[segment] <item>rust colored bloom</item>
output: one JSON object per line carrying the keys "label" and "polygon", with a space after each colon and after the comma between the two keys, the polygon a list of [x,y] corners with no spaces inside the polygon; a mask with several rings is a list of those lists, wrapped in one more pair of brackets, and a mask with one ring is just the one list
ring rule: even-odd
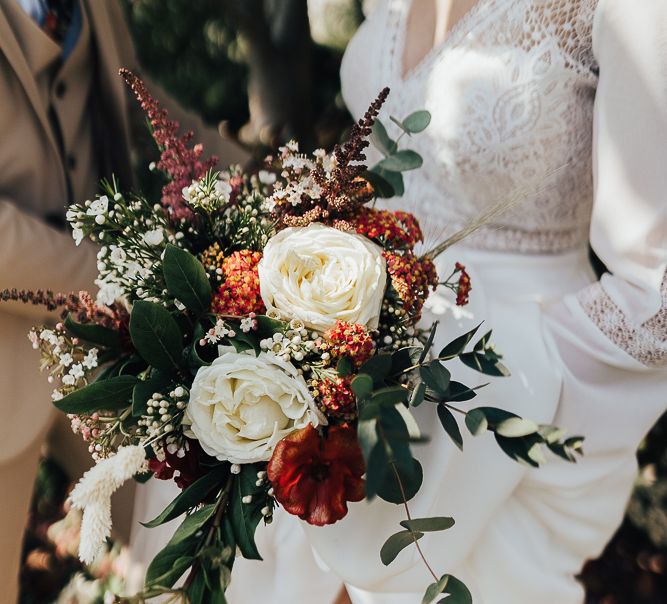
{"label": "rust colored bloom", "polygon": [[435,290],[438,284],[438,276],[433,262],[427,257],[420,258],[409,252],[400,255],[385,251],[384,256],[387,262],[387,270],[390,276],[392,285],[398,296],[403,303],[405,310],[417,317],[420,315],[423,305],[429,294],[429,289]]}
{"label": "rust colored bloom", "polygon": [[363,325],[337,321],[334,327],[325,332],[324,337],[326,341],[325,349],[336,359],[347,355],[356,367],[360,366],[371,357],[374,351],[374,343],[372,338]]}
{"label": "rust colored bloom", "polygon": [[225,314],[239,316],[245,316],[251,313],[261,314],[265,312],[265,307],[260,294],[260,284],[257,266],[262,256],[261,252],[246,250],[240,250],[223,259],[221,267],[224,277],[224,282],[214,296],[212,302],[212,311],[219,314]]}
{"label": "rust colored bloom", "polygon": [[356,430],[348,426],[336,426],[329,429],[326,438],[321,437],[316,429],[309,425],[302,429],[295,431],[278,443],[268,464],[267,471],[275,493],[276,500],[290,513],[298,516],[310,524],[321,526],[335,523],[347,514],[347,501],[361,501],[365,494],[363,476],[365,469],[364,458],[357,442]]}
{"label": "rust colored bloom", "polygon": [[333,379],[328,379],[316,380],[315,391],[316,389],[316,400],[321,411],[326,415],[330,417],[347,421],[351,421],[355,418],[357,413],[356,404],[356,398],[350,386],[349,380],[341,377]]}
{"label": "rust colored bloom", "polygon": [[468,304],[469,300],[469,294],[472,288],[470,278],[466,270],[465,266],[457,262],[455,266],[456,271],[460,273],[456,291],[457,296],[456,299],[456,304],[460,306]]}
{"label": "rust colored bloom", "polygon": [[357,214],[348,220],[356,232],[376,241],[382,245],[392,248],[406,248],[411,249],[419,242],[424,240],[418,221],[413,215],[406,212],[381,210],[363,207]]}

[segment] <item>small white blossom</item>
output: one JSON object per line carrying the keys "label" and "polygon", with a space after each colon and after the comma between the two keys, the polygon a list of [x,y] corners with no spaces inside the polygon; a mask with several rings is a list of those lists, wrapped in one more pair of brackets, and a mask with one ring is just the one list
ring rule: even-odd
{"label": "small white blossom", "polygon": [[60,356],[60,364],[65,367],[67,367],[73,363],[73,358],[71,354],[69,353],[64,353],[64,354]]}
{"label": "small white blossom", "polygon": [[261,184],[267,185],[271,185],[275,183],[277,178],[275,173],[264,170],[260,170],[258,174],[258,178]]}
{"label": "small white blossom", "polygon": [[97,359],[98,351],[96,348],[92,348],[87,354],[82,363],[85,368],[91,370],[98,366],[98,362],[98,357]]}
{"label": "small white blossom", "polygon": [[143,236],[143,239],[146,244],[155,246],[160,244],[164,239],[164,233],[163,229],[160,228],[146,232]]}
{"label": "small white blossom", "polygon": [[86,209],[86,214],[90,216],[96,216],[106,214],[108,210],[109,201],[108,196],[104,195],[91,202],[87,210]]}
{"label": "small white blossom", "polygon": [[72,236],[74,240],[76,245],[79,246],[81,243],[84,237],[84,233],[82,229],[78,228],[74,228],[72,231]]}

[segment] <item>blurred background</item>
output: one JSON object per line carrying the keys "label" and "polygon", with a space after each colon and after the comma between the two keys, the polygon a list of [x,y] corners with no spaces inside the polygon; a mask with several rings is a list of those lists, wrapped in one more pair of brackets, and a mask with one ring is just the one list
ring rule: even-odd
{"label": "blurred background", "polygon": [[[338,71],[345,46],[363,19],[363,0],[172,0],[123,0],[143,68],[186,107],[196,111],[210,124],[218,124],[259,158],[290,138],[298,138],[304,149],[329,148],[343,137],[351,122],[340,95]],[[664,604],[667,600],[667,415],[648,436],[639,451],[640,473],[624,523],[600,559],[588,563],[581,576],[587,590],[587,604]],[[83,567],[77,559],[79,517],[73,513],[66,514],[65,501],[73,477],[67,476],[54,460],[44,459],[38,475],[29,528],[26,535],[21,583],[21,603],[104,604],[107,588],[121,589],[128,559],[120,542],[110,545],[108,555],[93,568]],[[157,156],[147,135],[145,154]],[[156,184],[146,180],[144,187],[150,190]]]}

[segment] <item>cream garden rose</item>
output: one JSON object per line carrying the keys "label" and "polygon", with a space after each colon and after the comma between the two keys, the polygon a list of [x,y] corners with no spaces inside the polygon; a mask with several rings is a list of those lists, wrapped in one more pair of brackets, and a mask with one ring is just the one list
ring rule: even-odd
{"label": "cream garden rose", "polygon": [[294,430],[313,424],[326,423],[326,419],[317,410],[304,380],[293,365],[269,353],[261,353],[257,356],[252,352],[237,353],[232,347],[222,347],[220,356],[209,366],[200,368],[193,381],[188,405],[185,413],[184,424],[189,424],[188,432],[197,439],[206,453],[219,459],[241,464],[269,460],[276,443]]}
{"label": "cream garden rose", "polygon": [[385,261],[380,247],[361,235],[345,232],[316,222],[306,227],[284,229],[268,241],[258,268],[261,294],[267,309],[278,311],[281,315],[302,320],[308,327],[322,331],[334,326],[337,320],[364,325],[372,329],[377,328],[387,278]]}

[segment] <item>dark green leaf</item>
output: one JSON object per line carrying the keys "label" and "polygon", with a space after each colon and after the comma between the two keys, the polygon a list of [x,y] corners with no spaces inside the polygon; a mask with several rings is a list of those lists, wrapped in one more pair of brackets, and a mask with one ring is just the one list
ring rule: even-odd
{"label": "dark green leaf", "polygon": [[209,310],[210,302],[212,293],[210,283],[204,267],[198,259],[188,252],[169,243],[165,249],[163,261],[163,272],[168,292],[182,303],[189,310],[196,314],[200,314]]}
{"label": "dark green leaf", "polygon": [[359,421],[357,428],[357,433],[359,444],[368,466],[369,464],[369,458],[372,451],[378,442],[378,438],[376,429],[377,423],[377,418],[364,421]]}
{"label": "dark green leaf", "polygon": [[457,422],[451,411],[442,404],[439,404],[437,408],[438,417],[445,431],[460,450],[463,450],[463,439]]}
{"label": "dark green leaf", "polygon": [[192,537],[189,539],[183,540],[173,544],[170,542],[157,554],[148,567],[145,578],[145,584],[147,588],[151,586],[159,586],[167,588],[171,588],[174,584],[185,572],[193,564],[196,545],[196,539]]}
{"label": "dark green leaf", "polygon": [[373,125],[371,131],[370,140],[375,147],[385,156],[390,155],[396,151],[396,142],[390,138],[383,124],[378,120],[376,120]]}
{"label": "dark green leaf", "polygon": [[420,463],[414,458],[410,464],[399,464],[395,463],[386,472],[382,483],[377,491],[377,495],[384,500],[391,503],[400,504],[404,501],[394,468],[399,474],[406,500],[412,499],[420,489],[423,479],[423,471]]}
{"label": "dark green leaf", "polygon": [[289,326],[288,322],[273,319],[264,315],[259,315],[256,317],[257,325],[257,330],[253,332],[259,340],[274,336],[273,334],[280,331],[281,332]]}
{"label": "dark green leaf", "polygon": [[539,464],[530,453],[531,448],[536,443],[535,438],[540,439],[539,435],[533,435],[521,438],[510,438],[504,437],[495,433],[496,440],[502,451],[509,457],[515,461],[526,464],[533,467],[538,467]]}
{"label": "dark green leaf", "polygon": [[408,399],[409,392],[406,388],[399,386],[394,387],[388,387],[377,390],[372,393],[370,400],[370,403],[385,406],[393,406],[399,403],[404,402]]}
{"label": "dark green leaf", "polygon": [[64,322],[64,326],[71,335],[89,343],[115,350],[120,349],[121,345],[120,336],[119,332],[113,330],[93,323],[84,324],[76,322],[69,313]]}
{"label": "dark green leaf", "polygon": [[423,363],[423,362],[427,357],[432,346],[436,333],[439,322],[435,321],[432,326],[428,337],[423,349],[420,354],[419,359],[419,364]]}
{"label": "dark green leaf", "polygon": [[473,436],[477,436],[487,430],[488,424],[486,417],[480,409],[474,409],[466,414],[465,422],[468,429]]}
{"label": "dark green leaf", "polygon": [[425,110],[420,110],[412,113],[402,120],[403,129],[410,133],[417,133],[421,132],[427,128],[431,120],[431,113]]}
{"label": "dark green leaf", "polygon": [[385,481],[387,474],[390,469],[386,448],[383,442],[377,441],[370,451],[370,455],[365,459],[367,460],[365,489],[366,497],[369,501],[374,498]]}
{"label": "dark green leaf", "polygon": [[160,372],[154,372],[149,378],[143,381],[138,381],[135,385],[132,394],[132,414],[135,418],[147,414],[147,402],[154,393],[163,393],[171,383],[170,377]]}
{"label": "dark green leaf", "polygon": [[202,528],[213,515],[216,510],[216,504],[207,504],[202,507],[191,514],[189,514],[177,529],[169,542],[175,544],[187,539],[202,529]]}
{"label": "dark green leaf", "polygon": [[392,354],[392,362],[391,375],[397,375],[417,364],[422,348],[421,346],[403,347]]}
{"label": "dark green leaf", "polygon": [[418,540],[423,537],[423,533],[415,532],[408,530],[403,530],[389,537],[382,547],[380,553],[381,562],[386,566],[390,564],[397,556],[401,551]]}
{"label": "dark green leaf", "polygon": [[222,464],[212,468],[208,473],[198,479],[178,495],[157,517],[150,521],[142,524],[148,528],[152,528],[165,523],[181,515],[205,499],[211,493],[216,489],[222,488],[222,482],[229,470],[228,466]]}
{"label": "dark green leaf", "polygon": [[365,171],[362,175],[372,186],[376,197],[388,199],[394,197],[396,194],[396,190],[390,181],[400,178],[401,182],[398,183],[399,189],[402,184],[402,177],[400,173],[383,171],[374,167],[373,169]]}
{"label": "dark green leaf", "polygon": [[488,331],[475,345],[473,350],[477,352],[485,350],[488,345],[492,335],[492,330]]}
{"label": "dark green leaf", "polygon": [[477,396],[476,390],[488,385],[489,383],[478,386],[474,388],[470,388],[459,382],[451,381],[449,385],[449,389],[447,398],[447,402],[464,402],[472,399]]}
{"label": "dark green leaf", "polygon": [[423,382],[419,382],[412,392],[409,403],[410,403],[410,406],[415,407],[419,406],[424,400],[426,389],[426,384]]}
{"label": "dark green leaf", "polygon": [[440,351],[439,356],[440,360],[448,360],[454,358],[463,352],[478,330],[482,323],[480,323],[475,328],[452,341]]}
{"label": "dark green leaf", "polygon": [[449,575],[443,575],[438,581],[429,585],[422,600],[422,604],[431,604],[436,597],[442,593],[446,588],[449,581]]}
{"label": "dark green leaf", "polygon": [[[262,487],[257,488],[257,473],[262,467],[258,464],[246,464],[241,466],[241,472],[234,476],[229,503],[229,512],[231,516],[236,543],[245,559],[262,560],[261,556],[257,548],[254,537],[255,531],[262,517],[261,510],[265,504]],[[247,504],[242,502],[244,496],[252,496],[252,502]]]}
{"label": "dark green leaf", "polygon": [[451,575],[445,575],[449,578],[443,592],[450,595],[443,600],[448,604],[473,604],[472,596],[465,584],[455,577]]}
{"label": "dark green leaf", "polygon": [[467,366],[485,375],[497,377],[506,377],[510,375],[509,370],[501,363],[498,360],[476,352],[469,352],[459,355],[459,359]]}
{"label": "dark green leaf", "polygon": [[375,387],[383,385],[386,377],[390,374],[392,367],[392,355],[383,353],[381,354],[377,354],[364,363],[359,369],[359,373],[370,375],[373,379]]}
{"label": "dark green leaf", "polygon": [[373,389],[373,380],[371,376],[364,374],[358,374],[351,382],[351,388],[358,400],[364,400],[369,397]]}
{"label": "dark green leaf", "polygon": [[155,368],[168,371],[181,366],[181,354],[183,349],[181,332],[173,318],[165,308],[155,303],[141,300],[134,303],[130,319],[130,333],[134,346],[144,360]]}
{"label": "dark green leaf", "polygon": [[480,407],[475,410],[483,413],[489,424],[493,429],[502,422],[508,419],[519,417],[515,414],[505,410],[493,407]]}
{"label": "dark green leaf", "polygon": [[351,374],[353,370],[352,360],[348,357],[342,357],[339,361],[337,365],[337,374],[341,377],[345,377]]}
{"label": "dark green leaf", "polygon": [[400,150],[378,162],[377,167],[383,170],[395,172],[402,172],[416,169],[422,166],[423,160],[419,154],[411,150]]}
{"label": "dark green leaf", "polygon": [[122,409],[128,406],[134,387],[138,380],[135,376],[124,375],[114,377],[101,381],[96,381],[76,391],[53,403],[59,410],[69,414],[83,414],[101,410],[113,411]]}
{"label": "dark green leaf", "polygon": [[535,433],[539,430],[539,426],[531,420],[518,417],[514,417],[506,420],[497,425],[495,429],[496,433],[502,436],[510,438],[520,437]]}
{"label": "dark green leaf", "polygon": [[432,389],[438,396],[443,398],[447,397],[451,373],[437,360],[435,360],[420,368],[420,375],[422,379],[430,389]]}
{"label": "dark green leaf", "polygon": [[421,532],[433,532],[446,530],[454,526],[455,522],[453,518],[449,517],[432,517],[428,518],[421,518],[401,521],[400,525],[409,530]]}

